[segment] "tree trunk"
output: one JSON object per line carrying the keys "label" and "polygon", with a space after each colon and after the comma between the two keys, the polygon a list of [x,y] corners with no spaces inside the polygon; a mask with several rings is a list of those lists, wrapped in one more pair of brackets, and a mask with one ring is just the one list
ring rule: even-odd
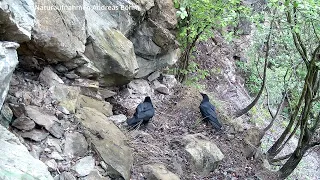
{"label": "tree trunk", "polygon": [[283,179],[287,178],[294,170],[297,166],[303,157],[303,156],[305,153],[307,149],[303,149],[302,153],[299,153],[297,157],[297,148],[292,155],[282,167],[279,171],[280,173],[280,178]]}
{"label": "tree trunk", "polygon": [[255,98],[248,106],[241,110],[237,112],[236,113],[236,117],[239,117],[251,110],[252,107],[254,107],[260,98],[262,94],[264,89],[265,89],[266,79],[266,74],[268,62],[269,53],[270,45],[270,41],[273,27],[274,19],[274,17],[270,25],[270,31],[267,37],[266,48],[265,59],[264,66],[263,77],[263,81],[260,89],[257,96]]}

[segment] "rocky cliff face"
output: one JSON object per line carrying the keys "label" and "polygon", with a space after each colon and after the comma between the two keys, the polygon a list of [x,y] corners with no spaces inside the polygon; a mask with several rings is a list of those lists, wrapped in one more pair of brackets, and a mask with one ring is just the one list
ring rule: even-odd
{"label": "rocky cliff face", "polygon": [[108,0],[104,1],[96,0],[85,0],[57,1],[49,0],[45,1],[23,0],[11,1],[5,0],[0,2],[0,26],[2,30],[0,34],[1,40],[17,42],[22,44],[18,50],[20,66],[30,70],[42,70],[45,65],[51,64],[61,73],[70,79],[74,79],[79,77],[99,80],[101,86],[124,84],[136,77],[144,77],[156,70],[174,64],[177,60],[179,55],[178,44],[175,40],[175,30],[177,22],[172,0],[155,0],[150,1],[138,0]]}

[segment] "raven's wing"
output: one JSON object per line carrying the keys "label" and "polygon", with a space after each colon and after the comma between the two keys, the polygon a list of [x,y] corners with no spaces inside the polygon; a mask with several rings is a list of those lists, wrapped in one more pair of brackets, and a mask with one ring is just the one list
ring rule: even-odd
{"label": "raven's wing", "polygon": [[218,120],[217,115],[215,111],[215,109],[213,105],[209,102],[204,102],[200,104],[200,111],[203,117],[209,120],[210,123],[217,129],[221,129],[222,126]]}
{"label": "raven's wing", "polygon": [[132,126],[140,122],[142,120],[140,119],[139,119],[134,116],[133,117],[127,120],[127,124],[130,126]]}
{"label": "raven's wing", "polygon": [[138,119],[142,119],[147,120],[153,117],[155,112],[155,111],[152,104],[148,102],[144,102],[144,103],[139,104],[136,110],[136,116]]}

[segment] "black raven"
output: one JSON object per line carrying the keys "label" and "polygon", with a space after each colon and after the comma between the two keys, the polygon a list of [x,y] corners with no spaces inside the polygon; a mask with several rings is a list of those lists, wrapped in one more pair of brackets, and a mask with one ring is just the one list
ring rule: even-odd
{"label": "black raven", "polygon": [[151,99],[148,95],[146,98],[145,96],[144,102],[139,104],[136,109],[136,111],[133,116],[133,117],[127,120],[127,124],[130,126],[133,126],[141,122],[145,124],[149,122],[150,119],[154,116],[155,112],[155,110],[151,101]]}
{"label": "black raven", "polygon": [[204,119],[209,121],[215,129],[220,130],[221,130],[222,126],[219,122],[217,116],[215,109],[215,108],[209,101],[209,97],[205,94],[201,93],[203,99],[199,107],[200,109],[201,114]]}

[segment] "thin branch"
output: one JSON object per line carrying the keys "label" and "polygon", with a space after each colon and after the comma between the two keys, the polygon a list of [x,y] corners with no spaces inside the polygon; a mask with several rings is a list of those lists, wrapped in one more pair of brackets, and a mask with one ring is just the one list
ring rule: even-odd
{"label": "thin branch", "polygon": [[311,22],[313,29],[314,33],[317,38],[320,44],[320,36],[317,34],[313,21]]}
{"label": "thin branch", "polygon": [[315,143],[311,143],[308,147],[308,149],[312,148],[316,146],[320,146],[320,142],[313,142]]}
{"label": "thin branch", "polygon": [[288,10],[286,14],[287,18],[287,21],[290,25],[291,30],[293,37],[294,43],[298,51],[301,56],[307,67],[309,66],[308,58],[307,58],[306,54],[304,54],[303,48],[302,48],[300,43],[299,45],[299,39],[298,41],[297,32],[296,34],[293,28],[293,26],[291,14]]}
{"label": "thin branch", "polygon": [[[284,104],[285,98],[287,95],[286,91],[283,95],[282,99],[281,100],[281,104],[280,102],[277,108],[277,110],[275,114],[272,118],[272,119],[269,124],[263,131],[264,133],[270,129],[273,125],[275,120],[277,119],[278,115]],[[270,114],[272,114],[270,109],[269,108],[269,104],[268,107]]]}
{"label": "thin branch", "polygon": [[272,161],[272,163],[284,160],[288,159],[292,154],[291,152],[290,154],[288,154],[284,156],[274,159],[270,160],[271,163]]}

